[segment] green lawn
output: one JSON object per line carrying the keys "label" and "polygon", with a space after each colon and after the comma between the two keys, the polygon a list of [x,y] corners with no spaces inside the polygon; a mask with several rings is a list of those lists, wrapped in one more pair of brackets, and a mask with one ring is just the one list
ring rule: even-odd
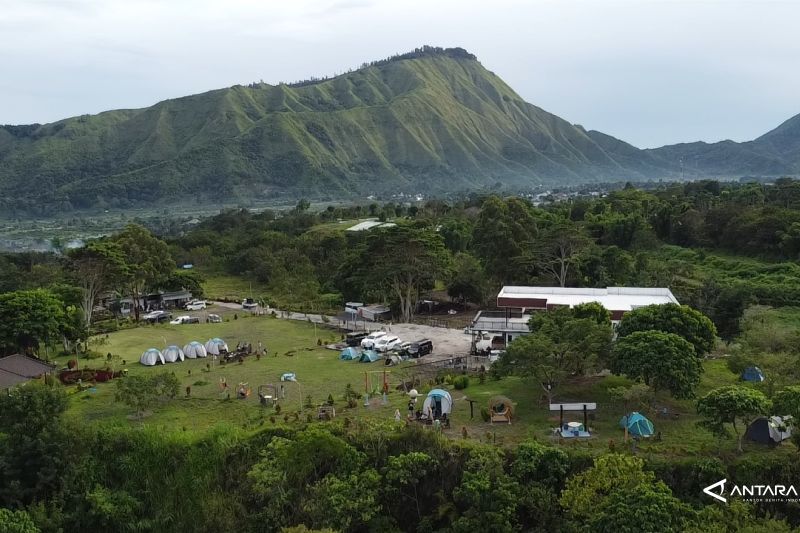
{"label": "green lawn", "polygon": [[[337,351],[317,347],[314,326],[304,322],[250,316],[217,324],[143,326],[117,332],[95,340],[91,348],[101,353],[112,352],[114,369],[128,368],[130,375],[174,371],[181,381],[181,397],[157,409],[141,421],[135,420],[129,407],[114,401],[114,383],[98,384],[95,390],[77,392],[70,386],[71,400],[68,415],[84,422],[103,421],[133,425],[144,424],[168,430],[204,430],[219,424],[252,430],[274,423],[270,420],[275,411],[259,406],[256,390],[259,385],[270,383],[278,385],[281,373],[296,372],[299,383],[284,383],[287,396],[277,423],[281,423],[285,414],[301,410],[303,419],[317,410],[302,408],[308,394],[315,405],[325,402],[329,394],[334,397],[339,417],[393,420],[395,409],[407,415],[407,396],[395,389],[396,385],[415,374],[413,365],[407,363],[399,367],[386,367],[380,362],[369,364],[339,361]],[[517,377],[494,380],[487,376],[483,385],[474,377],[466,390],[454,390],[446,384],[440,387],[450,390],[454,401],[452,427],[446,434],[459,439],[465,427],[469,438],[510,444],[532,437],[551,442],[549,428],[558,426],[558,413],[550,413],[538,385]],[[660,442],[650,441],[639,444],[642,453],[671,456],[706,455],[710,456],[733,455],[735,448],[733,437],[722,441],[698,426],[693,401],[676,401],[661,393],[655,403],[679,413],[678,419],[664,419],[646,412],[664,439]],[[623,377],[610,376],[574,379],[556,390],[556,400],[596,402],[599,409],[590,423],[596,438],[580,442],[564,441],[562,445],[601,451],[613,447],[626,446],[618,421],[626,409],[611,398],[607,389],[629,383]],[[247,358],[243,364],[214,365],[208,370],[211,359],[190,360],[165,366],[145,367],[138,363],[139,355],[149,347],[163,348],[169,344],[183,345],[192,340],[204,342],[211,337],[223,337],[232,349],[238,341],[264,344],[269,349],[269,357]],[[380,396],[373,395],[369,406],[365,408],[363,398],[355,409],[344,409],[343,392],[349,382],[357,392],[365,392],[365,372],[370,372],[371,390],[379,388],[384,370],[388,371],[390,390],[387,405],[383,405]],[[512,425],[482,422],[480,411],[494,395],[505,395],[517,404]],[[737,382],[737,376],[728,370],[723,360],[708,360],[698,396],[713,388]],[[241,382],[247,382],[254,392],[246,400],[226,399],[218,383],[223,376],[232,390]],[[316,335],[325,342],[337,338],[336,332],[317,326]],[[750,450],[759,453],[792,453],[795,447],[786,445],[772,452],[752,445]],[[92,361],[80,360],[83,366],[104,367],[104,358]],[[425,382],[418,388],[423,394],[435,386],[432,382]],[[472,420],[467,399],[477,400]],[[568,414],[568,420],[582,420],[581,413]],[[191,386],[191,397],[185,398],[185,386]]]}

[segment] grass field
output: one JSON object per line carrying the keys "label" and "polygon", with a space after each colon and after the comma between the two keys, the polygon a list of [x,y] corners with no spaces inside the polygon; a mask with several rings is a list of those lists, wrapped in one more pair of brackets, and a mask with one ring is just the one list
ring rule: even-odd
{"label": "grass field", "polygon": [[219,273],[206,272],[201,270],[199,272],[204,278],[203,286],[205,298],[213,300],[232,301],[240,301],[247,297],[251,297],[258,299],[268,296],[268,292],[266,286],[256,281],[249,281],[240,277]]}
{"label": "grass field", "polygon": [[[99,384],[92,390],[77,392],[72,387],[69,416],[84,422],[108,422],[159,427],[165,431],[188,430],[203,431],[217,425],[226,425],[253,431],[270,423],[275,411],[260,406],[256,392],[259,385],[271,383],[280,386],[279,376],[285,372],[296,372],[298,383],[284,383],[286,395],[281,413],[274,423],[282,423],[284,415],[300,411],[301,422],[317,408],[303,408],[307,395],[316,406],[333,396],[339,417],[393,420],[396,408],[405,418],[408,398],[394,387],[415,373],[413,364],[387,368],[380,362],[369,364],[339,361],[337,351],[317,347],[316,338],[331,341],[338,337],[335,332],[306,322],[249,316],[217,324],[143,326],[117,332],[95,340],[92,347],[100,353],[112,352],[114,369],[128,368],[130,375],[174,371],[181,382],[181,393],[178,399],[156,409],[141,421],[132,416],[132,409],[114,400],[114,383]],[[446,384],[454,400],[450,436],[460,439],[464,427],[469,438],[508,444],[532,437],[545,441],[550,440],[549,429],[558,425],[558,413],[550,413],[537,384],[515,377],[494,380],[488,376],[483,384],[473,377],[467,390],[454,390]],[[648,441],[638,445],[642,453],[671,456],[710,455],[734,455],[735,445],[733,438],[720,440],[698,426],[693,401],[676,401],[663,394],[654,403],[678,413],[677,419],[656,417],[654,413],[647,413],[663,436],[662,442]],[[556,392],[558,401],[598,402],[598,413],[589,423],[596,437],[589,441],[575,442],[563,441],[563,445],[600,451],[612,446],[626,446],[618,421],[626,409],[611,398],[608,389],[630,383],[619,376],[579,378],[564,384]],[[213,364],[211,359],[195,359],[164,366],[146,367],[138,363],[139,355],[149,347],[163,348],[170,344],[183,345],[194,339],[203,342],[212,337],[222,337],[232,349],[238,342],[264,343],[270,354],[258,360],[252,355],[243,363]],[[389,371],[390,391],[387,405],[383,405],[380,396],[374,394],[367,408],[362,397],[355,409],[345,409],[343,394],[348,382],[358,392],[365,392],[365,372],[370,371],[371,390],[379,389],[384,369]],[[517,404],[512,425],[482,422],[480,411],[494,395],[505,395]],[[723,360],[707,360],[698,396],[717,386],[736,383],[738,377],[728,370]],[[246,400],[228,399],[218,384],[224,376],[232,396],[238,383],[247,381],[253,393]],[[751,446],[750,450],[759,453],[792,453],[795,447],[787,445],[772,451]],[[80,361],[85,367],[105,367],[105,360]],[[434,387],[433,383],[423,383],[419,390],[423,394]],[[466,399],[476,400],[473,419]],[[566,419],[581,421],[581,413],[573,413]],[[185,398],[185,386],[191,386],[191,396]]]}

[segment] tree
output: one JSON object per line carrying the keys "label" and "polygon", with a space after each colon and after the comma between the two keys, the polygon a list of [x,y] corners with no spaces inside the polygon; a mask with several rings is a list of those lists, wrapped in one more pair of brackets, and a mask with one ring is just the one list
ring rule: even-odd
{"label": "tree", "polygon": [[638,380],[653,388],[654,393],[666,389],[674,397],[679,399],[692,397],[695,388],[699,383],[703,369],[701,361],[695,354],[693,346],[683,338],[675,334],[652,330],[650,331],[637,331],[618,340],[613,349],[609,368],[613,373],[624,375],[631,379]]}
{"label": "tree", "polygon": [[371,232],[357,257],[355,271],[352,275],[361,281],[361,286],[379,288],[388,296],[396,298],[399,303],[401,319],[406,322],[412,321],[415,306],[420,297],[421,292],[433,288],[436,280],[446,276],[449,265],[449,257],[440,236],[432,230],[400,226]]}
{"label": "tree", "polygon": [[751,388],[736,385],[721,387],[713,390],[698,400],[697,405],[698,414],[705,418],[706,427],[717,434],[723,435],[728,434],[724,424],[730,424],[737,438],[738,451],[742,453],[742,442],[745,432],[740,432],[740,427],[745,428],[757,417],[767,414],[771,406],[770,402],[762,392]]}
{"label": "tree", "polygon": [[175,268],[175,264],[170,255],[166,243],[155,237],[144,227],[134,224],[130,224],[120,233],[111,238],[123,251],[126,268],[125,284],[133,301],[135,318],[139,320],[139,309],[141,305],[141,298],[144,294],[146,289],[154,289],[164,282]]}
{"label": "tree", "polygon": [[395,456],[388,457],[384,478],[390,490],[389,491],[393,497],[397,496],[412,503],[417,515],[417,520],[421,520],[422,516],[419,489],[421,483],[431,471],[435,469],[435,462],[429,455],[421,452],[412,452]]}
{"label": "tree", "polygon": [[[533,377],[540,383],[550,402],[555,388],[566,375],[573,374],[581,375],[588,370],[598,368],[608,357],[611,347],[612,330],[609,322],[598,322],[597,310],[591,311],[587,308],[572,309],[566,308],[558,308],[550,311],[533,314],[528,324],[532,334],[519,337],[510,343],[506,352],[495,365],[500,375],[515,373],[520,375]],[[577,313],[588,318],[577,318]]]}
{"label": "tree", "polygon": [[160,402],[167,401],[175,398],[179,391],[180,383],[173,372],[164,372],[159,374],[144,376],[129,376],[124,379],[115,380],[117,388],[114,400],[122,402],[135,409],[139,418],[143,417],[146,410],[152,408]]}
{"label": "tree", "polygon": [[55,494],[63,482],[66,459],[66,438],[61,423],[61,417],[67,407],[67,397],[61,387],[51,387],[31,382],[23,387],[16,387],[0,396],[0,434],[2,438],[0,448],[0,463],[3,473],[0,477],[0,501],[15,506],[24,505],[34,500],[44,501]]}
{"label": "tree", "polygon": [[629,412],[633,410],[640,411],[644,409],[650,405],[654,398],[654,392],[651,387],[643,383],[635,383],[629,386],[625,386],[609,388],[608,392],[611,397],[615,399],[623,402],[625,413]]}
{"label": "tree", "polygon": [[711,351],[715,345],[716,328],[709,318],[687,305],[669,304],[652,305],[638,308],[626,313],[623,317],[617,329],[618,337],[624,337],[638,331],[656,330],[681,336],[693,345],[695,354],[700,358]]}
{"label": "tree", "polygon": [[39,533],[40,529],[35,524],[26,511],[13,511],[4,508],[0,508],[0,531],[7,533]]}
{"label": "tree", "polygon": [[538,269],[551,275],[561,287],[565,287],[570,275],[570,270],[578,261],[579,255],[589,246],[590,241],[580,226],[568,220],[564,220],[555,223],[544,230],[542,234],[536,242],[534,256],[535,265]]}
{"label": "tree", "polygon": [[98,297],[102,292],[112,289],[123,280],[126,274],[126,266],[123,252],[118,243],[106,240],[90,241],[86,246],[72,250],[68,254],[75,277],[82,290],[82,296],[80,305],[86,327],[91,326],[92,315],[94,307]]}
{"label": "tree", "polygon": [[48,290],[42,289],[33,289],[0,294],[0,346],[5,354],[17,350],[28,354],[37,352],[40,343],[58,339],[65,324],[64,304]]}
{"label": "tree", "polygon": [[800,385],[793,385],[795,386],[790,386],[778,392],[773,398],[773,411],[779,415],[791,415],[796,421],[800,421]]}
{"label": "tree", "polygon": [[519,531],[515,520],[518,485],[504,472],[502,452],[498,449],[491,446],[471,449],[469,458],[466,462],[460,484],[453,491],[453,499],[461,515],[453,523],[450,530],[456,533],[465,533],[479,531],[490,531],[499,533]]}
{"label": "tree", "polygon": [[492,196],[484,201],[477,221],[473,229],[472,240],[472,248],[489,275],[504,283],[515,282],[526,282],[532,273],[532,260],[530,256],[530,249],[538,232],[537,224],[531,213],[529,204],[519,199],[511,199],[504,201],[496,196]]}
{"label": "tree", "polygon": [[465,307],[470,301],[479,305],[484,303],[488,291],[485,272],[484,273],[479,261],[469,254],[464,253],[460,253],[455,256],[453,263],[453,268],[447,286],[448,295],[455,300],[463,302]]}
{"label": "tree", "polygon": [[655,533],[670,533],[683,530],[694,520],[694,513],[691,508],[673,495],[669,487],[660,480],[653,483],[640,485],[634,488],[626,488],[614,491],[603,500],[598,511],[589,521],[589,531],[612,531],[618,533],[636,533],[644,531]]}

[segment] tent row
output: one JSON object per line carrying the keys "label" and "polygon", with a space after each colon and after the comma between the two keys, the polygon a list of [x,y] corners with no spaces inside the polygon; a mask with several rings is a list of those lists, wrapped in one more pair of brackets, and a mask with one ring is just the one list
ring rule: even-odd
{"label": "tent row", "polygon": [[187,344],[182,348],[176,345],[169,346],[162,351],[155,348],[150,348],[143,353],[140,359],[140,363],[146,366],[153,366],[157,364],[163,364],[183,361],[186,358],[192,359],[199,358],[204,358],[209,355],[218,355],[222,352],[228,352],[228,347],[224,340],[218,338],[214,338],[209,340],[204,344],[197,341],[193,341]]}

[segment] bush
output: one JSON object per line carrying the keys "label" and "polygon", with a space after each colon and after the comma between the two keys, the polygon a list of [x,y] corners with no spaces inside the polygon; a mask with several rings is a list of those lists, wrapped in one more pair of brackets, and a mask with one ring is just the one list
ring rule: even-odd
{"label": "bush", "polygon": [[484,422],[489,422],[490,420],[490,414],[487,408],[486,407],[482,407],[480,411],[480,413],[481,417]]}
{"label": "bush", "polygon": [[469,385],[470,381],[468,376],[462,375],[463,376],[458,376],[453,379],[452,382],[453,385],[456,390],[461,390],[466,389]]}

